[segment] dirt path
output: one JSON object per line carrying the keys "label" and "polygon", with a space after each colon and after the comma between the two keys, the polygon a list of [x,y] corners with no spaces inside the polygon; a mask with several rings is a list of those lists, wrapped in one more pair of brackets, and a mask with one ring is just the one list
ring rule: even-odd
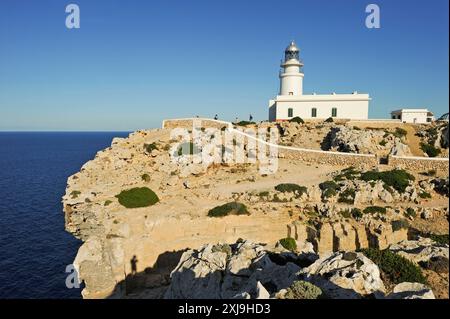
{"label": "dirt path", "polygon": [[420,147],[420,139],[419,137],[415,135],[416,131],[413,126],[409,125],[404,125],[404,128],[407,132],[406,138],[410,149],[413,156],[424,156],[423,152]]}

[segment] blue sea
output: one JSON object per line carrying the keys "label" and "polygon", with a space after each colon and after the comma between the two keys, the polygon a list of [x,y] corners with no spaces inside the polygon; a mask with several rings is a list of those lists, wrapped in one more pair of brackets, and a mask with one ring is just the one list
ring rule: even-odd
{"label": "blue sea", "polygon": [[14,132],[0,132],[0,298],[81,298],[81,289],[69,289],[65,287],[66,266],[72,263],[81,242],[64,230],[64,215],[62,209],[61,198],[65,192],[67,178],[78,171],[83,164],[94,157],[97,151],[110,146],[113,137],[126,137],[128,132]]}

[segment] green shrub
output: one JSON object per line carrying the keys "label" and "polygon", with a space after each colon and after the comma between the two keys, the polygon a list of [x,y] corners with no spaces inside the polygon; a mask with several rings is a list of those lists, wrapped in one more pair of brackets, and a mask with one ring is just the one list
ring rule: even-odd
{"label": "green shrub", "polygon": [[352,217],[356,219],[361,218],[362,218],[363,214],[360,209],[356,208],[353,208],[351,211],[351,213]]}
{"label": "green shrub", "polygon": [[237,202],[231,202],[220,206],[218,206],[210,210],[209,209],[208,216],[211,217],[221,217],[229,215],[249,215],[247,208],[244,204]]}
{"label": "green shrub", "polygon": [[358,171],[353,167],[349,167],[347,168],[342,170],[339,175],[336,176],[332,179],[335,181],[341,181],[345,179],[350,180],[354,179],[360,175],[362,173]]}
{"label": "green shrub", "polygon": [[301,124],[304,124],[304,120],[301,118],[297,116],[289,120],[289,122],[293,122]]}
{"label": "green shrub", "polygon": [[111,200],[107,200],[104,202],[104,206],[108,206],[113,202]]}
{"label": "green shrub", "polygon": [[341,188],[340,187],[336,182],[332,181],[327,181],[322,183],[321,184],[320,182],[319,187],[322,191],[322,197],[326,199],[337,195],[337,191]]}
{"label": "green shrub", "polygon": [[417,215],[414,209],[410,207],[409,206],[406,210],[406,215],[409,217],[413,217],[414,219]]}
{"label": "green shrub", "polygon": [[387,141],[383,139],[383,140],[379,142],[379,145],[384,147],[385,145],[386,147]]}
{"label": "green shrub", "polygon": [[355,189],[351,188],[347,188],[347,189],[340,193],[339,195],[338,202],[343,203],[350,204],[354,204],[355,194]]}
{"label": "green shrub", "polygon": [[286,183],[282,183],[284,184],[277,184],[279,185],[275,186],[275,190],[279,191],[280,192],[297,192],[300,196],[307,192],[307,188],[305,186],[301,186],[296,184]]}
{"label": "green shrub", "polygon": [[356,126],[353,126],[353,130],[358,130],[358,131],[362,129]]}
{"label": "green shrub", "polygon": [[157,150],[158,148],[156,144],[157,143],[152,143],[148,144],[144,144],[144,147],[147,152],[150,153],[154,150]]}
{"label": "green shrub", "polygon": [[421,143],[420,142],[420,147],[422,151],[428,155],[428,157],[435,157],[441,153],[440,149],[438,149],[432,145],[431,144]]}
{"label": "green shrub", "polygon": [[369,206],[365,208],[364,207],[363,213],[366,214],[371,214],[376,213],[385,214],[386,212],[386,207],[374,206]]}
{"label": "green shrub", "polygon": [[80,191],[75,190],[71,192],[70,195],[72,199],[76,199],[81,193]]}
{"label": "green shrub", "polygon": [[257,196],[262,197],[269,196],[269,192],[267,191],[263,191],[257,194],[259,195]]}
{"label": "green shrub", "polygon": [[395,170],[381,172],[375,171],[368,171],[361,174],[361,179],[365,181],[375,181],[380,180],[387,185],[392,187],[398,191],[398,192],[403,193],[411,181],[415,180],[414,176],[410,174],[404,170],[398,169],[393,169]]}
{"label": "green shrub", "polygon": [[406,136],[407,135],[407,131],[401,128],[396,128],[394,133],[392,134],[395,136],[399,138],[402,138]]}
{"label": "green shrub", "polygon": [[437,243],[442,245],[447,244],[448,246],[449,242],[449,234],[444,234],[442,235],[434,234],[431,233],[426,236],[431,239]]}
{"label": "green shrub", "polygon": [[150,189],[146,187],[137,188],[133,188],[128,190],[121,191],[121,193],[115,196],[118,200],[120,204],[127,208],[132,208],[145,207],[153,205],[159,201],[158,196]]}
{"label": "green shrub", "polygon": [[291,286],[287,288],[286,294],[284,296],[285,299],[318,299],[322,297],[323,297],[323,295],[322,290],[318,287],[308,282],[304,281],[294,281]]}
{"label": "green shrub", "polygon": [[391,224],[393,231],[397,231],[403,229],[408,229],[409,227],[409,222],[407,220],[403,219],[399,220],[396,220],[391,222]]}
{"label": "green shrub", "polygon": [[324,122],[327,123],[333,123],[334,121],[332,117],[327,118]]}
{"label": "green shrub", "polygon": [[415,282],[425,284],[427,284],[426,280],[421,271],[420,267],[403,257],[393,252],[388,249],[384,250],[380,250],[373,248],[361,249],[361,252],[368,258],[378,265],[384,276],[386,276],[394,285],[403,282]]}
{"label": "green shrub", "polygon": [[297,245],[295,239],[287,237],[279,240],[280,245],[286,249],[291,251],[295,251],[297,249]]}
{"label": "green shrub", "polygon": [[423,172],[420,174],[427,176],[432,177],[436,175],[437,174],[437,170],[433,169],[431,170],[426,171],[428,172]]}
{"label": "green shrub", "polygon": [[339,211],[340,215],[344,217],[344,218],[348,218],[352,217],[351,211],[348,209],[343,210]]}
{"label": "green shrub", "polygon": [[149,182],[151,179],[149,174],[145,173],[141,176],[141,179],[146,182]]}
{"label": "green shrub", "polygon": [[255,124],[257,123],[250,121],[241,121],[233,124],[240,126],[245,126]]}
{"label": "green shrub", "polygon": [[418,194],[420,198],[427,199],[432,198],[431,194],[427,192],[423,191],[422,191]]}

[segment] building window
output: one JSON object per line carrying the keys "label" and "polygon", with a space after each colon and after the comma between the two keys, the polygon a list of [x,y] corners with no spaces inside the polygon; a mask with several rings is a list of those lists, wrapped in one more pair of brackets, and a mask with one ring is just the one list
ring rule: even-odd
{"label": "building window", "polygon": [[292,108],[288,108],[288,117],[293,117],[293,109]]}
{"label": "building window", "polygon": [[317,109],[316,108],[312,108],[311,115],[311,117],[317,117]]}
{"label": "building window", "polygon": [[338,116],[337,115],[337,108],[332,108],[332,112],[331,116],[334,117]]}
{"label": "building window", "polygon": [[289,95],[293,95],[293,92],[289,92]]}

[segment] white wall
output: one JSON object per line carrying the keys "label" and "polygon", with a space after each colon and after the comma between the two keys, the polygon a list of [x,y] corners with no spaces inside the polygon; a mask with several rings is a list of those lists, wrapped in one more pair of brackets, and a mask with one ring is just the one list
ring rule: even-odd
{"label": "white wall", "polygon": [[410,123],[427,123],[427,112],[403,112],[401,117],[401,121],[403,122]]}
{"label": "white wall", "polygon": [[369,101],[359,100],[338,100],[336,101],[276,101],[276,119],[279,120],[291,119],[288,116],[288,108],[293,108],[293,117],[297,116],[306,119],[311,118],[312,107],[317,109],[317,119],[325,119],[332,116],[332,108],[337,108],[337,114],[336,118],[355,119],[368,119],[368,113]]}

